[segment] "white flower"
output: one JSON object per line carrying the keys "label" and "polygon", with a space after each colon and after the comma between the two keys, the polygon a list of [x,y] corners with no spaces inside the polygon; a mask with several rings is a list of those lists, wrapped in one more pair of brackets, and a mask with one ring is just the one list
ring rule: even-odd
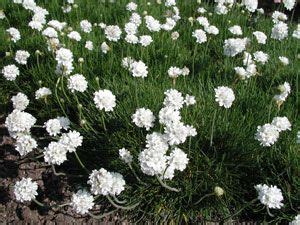
{"label": "white flower", "polygon": [[264,184],[263,185],[259,184],[260,185],[256,185],[255,188],[257,190],[258,194],[258,198],[262,204],[270,208],[280,209],[283,205],[282,200],[283,202],[283,196],[281,190],[275,186],[271,185],[271,186]]}
{"label": "white flower", "polygon": [[45,122],[44,126],[46,129],[46,130],[50,136],[54,136],[58,135],[61,131],[62,127],[60,121],[57,119],[50,119],[46,122]]}
{"label": "white flower", "polygon": [[266,44],[267,37],[264,33],[259,31],[255,31],[254,33],[253,31],[253,35],[257,38],[256,39],[259,44]]}
{"label": "white flower", "polygon": [[174,0],[166,0],[165,2],[165,6],[168,7],[175,6],[176,5],[176,1]]}
{"label": "white flower", "polygon": [[192,36],[196,38],[196,42],[200,44],[203,43],[205,43],[207,41],[207,37],[205,31],[202,30],[202,29],[199,29],[195,30],[192,34]]}
{"label": "white flower", "polygon": [[208,34],[212,34],[215,35],[219,34],[219,29],[215,26],[211,25],[209,26],[204,28],[204,29]]}
{"label": "white flower", "polygon": [[110,49],[110,47],[106,44],[108,43],[104,42],[101,44],[101,50],[105,55]]}
{"label": "white flower", "polygon": [[33,150],[33,149],[37,148],[37,142],[29,135],[20,135],[16,137],[15,150],[18,151],[21,156],[24,156]]}
{"label": "white flower", "polygon": [[67,35],[70,39],[77,41],[80,41],[81,40],[81,36],[77,31],[73,31],[71,32]]}
{"label": "white flower", "polygon": [[125,41],[131,44],[137,44],[139,42],[139,38],[134,34],[127,34],[125,37]]}
{"label": "white flower", "polygon": [[257,10],[258,4],[258,0],[243,0],[242,3],[244,6],[245,4],[246,9],[251,12],[255,12],[256,8]]}
{"label": "white flower", "polygon": [[293,32],[292,37],[297,38],[295,39],[300,39],[300,24],[298,24],[297,27]]}
{"label": "white flower", "polygon": [[200,6],[197,10],[198,13],[203,14],[207,12],[207,10],[205,8],[201,7]]}
{"label": "white flower", "polygon": [[67,155],[67,151],[66,146],[58,142],[50,142],[50,143],[47,148],[46,146],[44,149],[44,161],[49,164],[56,165],[60,165],[65,161],[67,160],[66,153]]}
{"label": "white flower", "polygon": [[289,83],[287,82],[283,83],[285,84],[279,86],[278,89],[280,90],[280,94],[274,96],[274,100],[276,101],[278,105],[281,105],[287,98],[291,91],[291,88]]}
{"label": "white flower", "polygon": [[181,109],[184,103],[184,99],[181,92],[178,91],[174,89],[170,89],[164,92],[165,96],[164,103],[163,101],[164,106],[169,107],[171,107],[178,110]]}
{"label": "white flower", "polygon": [[37,192],[38,186],[36,182],[33,182],[31,178],[22,178],[19,182],[18,180],[14,186],[14,194],[16,198],[17,201],[21,202],[30,201],[34,199],[35,199],[38,194]]}
{"label": "white flower", "polygon": [[110,26],[106,26],[104,30],[106,38],[110,41],[112,41],[116,42],[120,39],[122,32],[120,28],[116,25],[108,25]]}
{"label": "white flower", "polygon": [[232,34],[237,35],[242,35],[243,33],[241,27],[237,25],[236,25],[234,26],[233,26],[228,29]]}
{"label": "white flower", "polygon": [[289,130],[291,130],[291,124],[287,117],[275,117],[272,121],[272,125],[276,126],[279,132]]}
{"label": "white flower", "polygon": [[49,38],[58,38],[58,34],[56,30],[55,29],[51,27],[47,27],[44,31],[43,29],[42,35],[43,35]]}
{"label": "white flower", "polygon": [[173,30],[176,25],[176,21],[174,19],[170,18],[166,18],[166,20],[165,24],[163,24],[161,25],[161,29],[168,31],[169,31]]}
{"label": "white flower", "polygon": [[71,204],[70,202],[71,207],[75,210],[75,212],[83,215],[87,213],[88,213],[89,210],[92,209],[95,203],[94,204],[94,199],[92,195],[86,191],[84,190],[79,190],[78,192],[73,194],[71,200]]}
{"label": "white flower", "polygon": [[288,58],[283,56],[279,56],[279,59],[280,61],[284,66],[289,65],[289,59]]}
{"label": "white flower", "polygon": [[94,93],[94,103],[95,103],[97,108],[100,110],[104,109],[104,110],[108,112],[109,111],[113,111],[113,109],[116,105],[116,99],[115,94],[114,96],[110,90],[103,89],[105,90],[100,90]]}
{"label": "white flower", "polygon": [[40,31],[42,30],[44,26],[43,25],[41,22],[35,21],[31,21],[28,23],[29,24],[27,25],[33,29]]}
{"label": "white flower", "polygon": [[105,195],[119,195],[125,188],[125,181],[122,175],[118,173],[113,172],[109,172],[102,168],[99,170],[93,170],[89,177],[88,184],[92,185],[91,186],[91,192],[95,195],[100,195],[98,194]]}
{"label": "white flower", "polygon": [[31,115],[31,114],[17,110],[13,110],[13,112],[8,115],[5,122],[5,125],[10,133],[11,133],[11,135],[15,133],[25,132],[25,133],[30,131],[31,127],[36,123],[36,118]]}
{"label": "white flower", "polygon": [[221,86],[219,87],[214,89],[215,91],[215,96],[216,100],[219,104],[219,106],[224,106],[225,108],[229,108],[231,107],[234,100],[235,100],[235,96],[233,90],[231,88],[223,86]]}
{"label": "white flower", "polygon": [[67,64],[70,62],[72,63],[73,61],[73,53],[68,49],[64,48],[60,48],[60,49],[56,51],[56,61],[60,64],[66,65]]}
{"label": "white flower", "polygon": [[293,9],[296,3],[296,0],[283,0],[282,2],[284,3],[284,7],[288,10],[289,10],[289,11]]}
{"label": "white flower", "polygon": [[122,160],[126,163],[129,164],[133,161],[133,157],[129,151],[127,149],[123,148],[121,149],[119,149],[119,155]]}
{"label": "white flower", "polygon": [[138,38],[140,38],[139,41],[140,44],[145,47],[151,44],[153,41],[152,37],[149,35],[143,35]]}
{"label": "white flower", "polygon": [[171,67],[168,69],[168,73],[169,77],[174,79],[175,78],[176,78],[182,74],[182,70],[180,68],[176,67]]}
{"label": "white flower", "polygon": [[124,29],[127,34],[135,34],[137,33],[137,29],[138,27],[135,23],[131,22],[125,24],[125,28]]}
{"label": "white flower", "polygon": [[95,195],[100,195],[98,194],[104,195],[108,195],[110,192],[111,187],[113,182],[111,173],[106,170],[102,168],[99,170],[93,170],[91,174],[89,176],[88,184],[92,185],[91,186],[91,192]]}
{"label": "white flower", "polygon": [[20,64],[25,65],[27,64],[27,59],[28,59],[30,55],[29,52],[22,50],[18,50],[16,53],[15,58],[16,62]]}
{"label": "white flower", "polygon": [[110,172],[112,176],[112,184],[110,192],[110,195],[116,196],[120,194],[124,189],[125,191],[125,184],[126,184],[124,179],[122,175],[119,173],[114,172]]}
{"label": "white flower", "polygon": [[60,137],[59,143],[64,145],[68,152],[72,152],[76,151],[76,148],[80,146],[82,146],[83,138],[80,134],[79,132],[75,131],[70,131],[67,133],[62,134],[61,139]]}
{"label": "white flower", "polygon": [[189,159],[187,158],[187,154],[185,153],[180,149],[176,147],[176,148],[173,149],[168,158],[168,165],[172,167],[177,170],[182,171],[185,169],[188,163]]}
{"label": "white flower", "polygon": [[133,2],[129,2],[126,6],[126,10],[131,11],[136,11],[137,7],[137,4]]}
{"label": "white flower", "polygon": [[208,27],[210,25],[209,22],[207,18],[203,16],[199,16],[201,17],[197,17],[196,19],[199,24],[204,27]]}
{"label": "white flower", "polygon": [[90,33],[92,30],[92,24],[87,20],[82,20],[80,23],[80,27],[82,31],[86,33]]}
{"label": "white flower", "polygon": [[22,4],[25,9],[29,10],[33,10],[37,7],[35,1],[36,0],[23,0]]}
{"label": "white flower", "polygon": [[88,87],[88,83],[85,78],[82,74],[77,74],[70,76],[68,79],[68,89],[69,89],[74,93],[75,91],[82,92],[86,91],[87,87]]}
{"label": "white flower", "polygon": [[276,24],[281,21],[286,21],[288,19],[287,15],[283,13],[278,11],[274,11],[272,15],[272,19],[275,24]]}
{"label": "white flower", "polygon": [[242,38],[244,39],[238,38],[231,38],[226,40],[225,39],[224,46],[224,54],[227,56],[233,57],[242,52],[245,50],[247,42],[247,38]]}
{"label": "white flower", "polygon": [[166,125],[171,123],[178,122],[181,120],[180,112],[172,107],[163,107],[159,112],[159,120],[160,124]]}
{"label": "white flower", "polygon": [[272,145],[277,141],[279,137],[279,133],[278,129],[275,125],[269,124],[265,124],[265,125],[257,127],[257,132],[255,136],[255,139],[259,141],[262,146],[268,147]]}
{"label": "white flower", "polygon": [[8,80],[10,81],[14,81],[15,80],[18,75],[19,77],[20,72],[18,68],[18,67],[13,64],[11,65],[4,66],[1,72],[2,72],[4,77]]}
{"label": "white flower", "polygon": [[228,8],[222,3],[218,3],[215,8],[215,10],[216,14],[221,15],[226,15],[228,12]]}
{"label": "white flower", "polygon": [[261,51],[258,51],[253,54],[254,58],[255,61],[258,62],[259,62],[264,65],[269,59],[269,55]]}
{"label": "white flower", "polygon": [[18,94],[12,97],[11,100],[13,103],[14,110],[15,109],[22,111],[25,110],[29,103],[28,97],[24,94],[22,93],[18,93]]}
{"label": "white flower", "polygon": [[187,94],[184,101],[186,102],[184,103],[188,106],[196,104],[195,96],[192,96]]}
{"label": "white flower", "polygon": [[147,68],[148,68],[141,60],[139,61],[134,61],[132,64],[131,62],[130,69],[133,77],[143,77],[141,78],[147,77],[148,72]]}
{"label": "white flower", "polygon": [[64,22],[60,22],[56,20],[52,20],[47,23],[47,24],[52,27],[59,31],[62,31],[63,29],[67,24]]}
{"label": "white flower", "polygon": [[154,150],[160,152],[164,154],[166,153],[169,147],[167,141],[166,136],[160,133],[154,132],[151,134],[147,134],[146,137],[146,148]]}
{"label": "white flower", "polygon": [[159,21],[155,19],[151,16],[145,16],[146,25],[149,31],[152,32],[156,32],[160,31],[161,27],[161,25]]}
{"label": "white flower", "polygon": [[184,67],[181,69],[183,77],[184,76],[185,76],[189,75],[190,71],[188,67],[184,66],[186,67]]}
{"label": "white flower", "polygon": [[62,129],[67,130],[69,129],[70,124],[70,120],[66,117],[58,117],[55,119],[59,120],[59,121],[61,125]]}
{"label": "white flower", "polygon": [[41,88],[39,88],[35,93],[35,99],[38,99],[47,97],[47,96],[52,94],[51,90],[49,88],[43,87]]}
{"label": "white flower", "polygon": [[85,48],[91,51],[94,49],[93,42],[91,41],[86,41],[85,46]]}
{"label": "white flower", "polygon": [[293,221],[288,224],[290,225],[299,225],[300,223],[300,214],[296,216]]}
{"label": "white flower", "polygon": [[136,111],[132,116],[132,122],[137,126],[141,128],[145,127],[147,131],[154,126],[155,117],[150,109],[142,108],[140,108],[136,110]]}
{"label": "white flower", "polygon": [[177,40],[179,37],[180,36],[178,32],[176,31],[174,32],[172,32],[171,35],[171,39],[173,40]]}
{"label": "white flower", "polygon": [[172,146],[174,145],[178,145],[185,142],[190,133],[189,127],[185,126],[182,122],[173,122],[175,123],[170,123],[166,124],[165,130],[165,134],[169,144]]}
{"label": "white flower", "polygon": [[10,36],[11,40],[16,43],[17,41],[21,39],[21,36],[19,30],[13,27],[10,28],[6,30]]}
{"label": "white flower", "polygon": [[131,17],[130,17],[129,21],[134,23],[138,26],[140,26],[141,22],[142,24],[141,16],[140,15],[136,13],[132,13]]}
{"label": "white flower", "polygon": [[288,36],[288,27],[286,23],[279,21],[281,22],[279,22],[273,26],[272,31],[271,38],[276,39],[280,41],[284,39]]}

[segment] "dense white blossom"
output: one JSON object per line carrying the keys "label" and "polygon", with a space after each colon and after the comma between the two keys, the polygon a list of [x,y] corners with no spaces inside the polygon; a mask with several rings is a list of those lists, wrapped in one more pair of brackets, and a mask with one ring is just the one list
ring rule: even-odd
{"label": "dense white blossom", "polygon": [[284,0],[282,1],[284,5],[284,7],[288,10],[292,10],[294,7],[296,3],[296,0]]}
{"label": "dense white blossom", "polygon": [[72,152],[76,151],[76,148],[82,145],[83,139],[79,132],[75,131],[70,131],[67,133],[63,133],[59,141],[59,143],[64,145],[68,152]]}
{"label": "dense white blossom", "polygon": [[32,179],[30,178],[22,178],[21,180],[16,182],[14,186],[14,194],[16,198],[17,201],[22,202],[30,201],[34,199],[35,199],[38,194],[37,192],[38,186],[36,182],[32,181]]}
{"label": "dense white blossom", "polygon": [[10,133],[11,135],[23,132],[29,133],[29,132],[32,127],[36,122],[36,118],[34,117],[30,114],[29,113],[18,110],[13,110],[13,112],[9,114],[6,118],[5,125]]}
{"label": "dense white blossom", "polygon": [[143,78],[147,77],[148,73],[148,68],[145,64],[145,63],[140,60],[141,61],[135,61],[130,64],[130,70],[132,74],[133,77],[139,77]]}
{"label": "dense white blossom", "polygon": [[44,148],[44,159],[46,163],[54,165],[60,165],[65,161],[67,160],[67,156],[66,158],[67,153],[67,149],[65,145],[61,143],[57,142],[50,142],[48,146]]}
{"label": "dense white blossom", "polygon": [[27,63],[27,61],[30,56],[29,52],[27,51],[22,50],[18,50],[16,53],[15,58],[16,62],[22,65],[26,65]]}
{"label": "dense white blossom", "polygon": [[262,204],[270,208],[280,209],[283,205],[282,200],[283,202],[283,196],[281,190],[276,186],[272,186],[274,185],[269,186],[265,184],[258,184],[260,185],[256,185],[255,188],[257,190],[258,194],[258,198]]}
{"label": "dense white blossom", "polygon": [[141,128],[145,128],[146,130],[150,130],[154,125],[155,117],[150,109],[142,108],[140,108],[136,110],[136,111],[132,116],[132,122],[137,126]]}
{"label": "dense white blossom", "polygon": [[269,124],[265,124],[265,125],[257,127],[257,131],[255,137],[255,139],[259,141],[261,145],[265,147],[269,147],[275,143],[278,139],[279,137],[279,133],[278,129],[275,125]]}
{"label": "dense white blossom", "polygon": [[203,43],[205,43],[207,41],[207,37],[205,31],[202,30],[202,29],[199,29],[195,30],[192,34],[192,36],[196,38],[196,42],[200,44]]}
{"label": "dense white blossom", "polygon": [[269,58],[269,55],[261,51],[256,51],[258,52],[253,53],[254,59],[256,62],[259,62],[264,65],[267,61],[268,63]]}
{"label": "dense white blossom", "polygon": [[263,32],[259,31],[255,31],[254,33],[253,31],[253,35],[257,38],[256,39],[259,44],[266,44],[267,37]]}
{"label": "dense white blossom", "polygon": [[119,149],[119,155],[122,160],[126,163],[130,164],[133,160],[133,156],[131,155],[130,151],[126,150],[128,149],[123,148],[121,149]]}
{"label": "dense white blossom", "polygon": [[75,210],[75,212],[83,215],[87,213],[88,213],[88,211],[92,209],[95,203],[94,204],[94,199],[92,195],[86,191],[84,190],[79,190],[78,192],[73,194],[71,200],[71,204],[70,202],[71,207]]}
{"label": "dense white blossom", "polygon": [[94,93],[94,99],[93,99],[96,106],[99,110],[101,110],[103,109],[108,112],[109,111],[113,111],[113,109],[116,105],[116,99],[115,94],[114,96],[110,90],[103,89],[105,90],[100,90]]}
{"label": "dense white blossom", "polygon": [[224,54],[227,56],[233,57],[242,52],[245,50],[247,42],[247,38],[242,38],[244,39],[238,38],[231,38],[226,40],[225,39],[224,46]]}
{"label": "dense white blossom", "polygon": [[287,117],[274,117],[272,121],[272,125],[276,126],[279,132],[289,130],[291,130],[291,124]]}
{"label": "dense white blossom", "polygon": [[163,104],[167,107],[171,107],[178,110],[182,108],[184,103],[184,99],[181,92],[180,92],[175,89],[170,89],[164,92],[165,96]]}
{"label": "dense white blossom", "polygon": [[80,27],[82,31],[86,33],[90,33],[92,30],[92,24],[87,20],[82,20],[80,23]]}
{"label": "dense white blossom", "polygon": [[272,31],[271,38],[276,39],[280,41],[286,38],[287,38],[288,34],[288,27],[286,23],[279,21],[281,22],[279,22],[273,26]]}
{"label": "dense white blossom", "polygon": [[76,41],[80,41],[81,39],[81,35],[76,31],[71,31],[67,36],[71,39]]}
{"label": "dense white blossom", "polygon": [[141,45],[145,47],[151,44],[153,41],[152,37],[149,35],[143,35],[139,37],[139,42]]}
{"label": "dense white blossom", "polygon": [[35,93],[35,99],[38,99],[47,97],[47,96],[52,94],[51,90],[49,88],[43,87],[41,88],[39,88]]}
{"label": "dense white blossom", "polygon": [[251,12],[255,12],[258,6],[258,0],[242,0],[242,4],[246,7],[247,10]]}
{"label": "dense white blossom", "polygon": [[233,26],[228,28],[228,29],[232,34],[237,35],[238,35],[238,36],[243,34],[241,27],[237,25]]}
{"label": "dense white blossom", "polygon": [[14,109],[16,109],[22,111],[26,109],[29,103],[29,101],[28,97],[24,94],[19,92],[19,93],[11,98],[11,100],[13,104]]}
{"label": "dense white blossom", "polygon": [[223,86],[221,86],[219,87],[214,89],[215,91],[215,96],[216,100],[219,104],[219,106],[222,106],[226,108],[230,108],[231,107],[234,100],[235,100],[235,96],[233,90],[231,88]]}
{"label": "dense white blossom", "polygon": [[19,30],[13,27],[10,28],[6,30],[8,33],[10,37],[13,42],[16,42],[21,39],[21,36]]}
{"label": "dense white blossom", "polygon": [[104,30],[106,38],[110,41],[117,42],[121,37],[122,32],[120,28],[118,27],[120,26],[114,25],[108,25],[110,26],[106,26]]}
{"label": "dense white blossom", "polygon": [[73,92],[78,91],[78,92],[82,92],[86,91],[88,84],[88,83],[85,78],[82,74],[77,74],[70,76],[68,79],[68,89],[70,89],[72,93]]}
{"label": "dense white blossom", "polygon": [[18,67],[13,64],[5,66],[4,66],[1,72],[6,79],[10,81],[14,81],[15,80],[18,75],[19,77],[20,72],[18,68]]}
{"label": "dense white blossom", "polygon": [[24,156],[30,152],[34,149],[37,148],[37,142],[29,135],[19,135],[16,139],[15,147],[16,151],[18,151],[21,156]]}

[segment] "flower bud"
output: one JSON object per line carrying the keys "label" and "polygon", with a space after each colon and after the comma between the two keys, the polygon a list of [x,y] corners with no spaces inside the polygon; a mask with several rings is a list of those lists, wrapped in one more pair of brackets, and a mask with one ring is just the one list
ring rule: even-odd
{"label": "flower bud", "polygon": [[83,58],[79,58],[78,61],[79,63],[83,63],[84,61],[84,59]]}
{"label": "flower bud", "polygon": [[214,194],[219,197],[223,195],[224,195],[225,192],[221,187],[217,186],[214,188]]}

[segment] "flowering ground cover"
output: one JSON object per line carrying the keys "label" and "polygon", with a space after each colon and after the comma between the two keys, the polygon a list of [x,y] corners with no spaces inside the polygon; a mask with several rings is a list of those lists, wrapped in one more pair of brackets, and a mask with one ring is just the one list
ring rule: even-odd
{"label": "flowering ground cover", "polygon": [[[296,1],[285,0],[269,13],[265,13],[256,0],[177,1],[173,0],[157,1],[126,1],[40,0],[2,0],[0,4],[0,50],[1,54],[0,99],[6,136],[1,146],[9,144],[14,147],[9,151],[16,155],[12,160],[45,166],[32,176],[27,173],[17,177],[11,184],[5,178],[1,190],[7,190],[9,201],[41,209],[46,219],[49,214],[72,212],[73,217],[107,220],[112,214],[131,222],[147,222],[193,223],[206,221],[253,220],[261,222],[300,224],[299,159],[300,128],[299,111],[300,30],[295,13]],[[46,198],[47,181],[54,179],[56,183],[51,189],[51,193],[63,183],[68,190],[60,193],[59,197]]]}

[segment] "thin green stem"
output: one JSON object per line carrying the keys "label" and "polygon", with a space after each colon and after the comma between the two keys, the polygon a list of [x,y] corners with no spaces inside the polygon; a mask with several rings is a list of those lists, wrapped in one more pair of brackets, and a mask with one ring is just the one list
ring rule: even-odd
{"label": "thin green stem", "polygon": [[89,212],[88,215],[90,215],[92,218],[97,219],[101,219],[110,215],[117,211],[116,209],[114,210],[113,210],[109,212],[98,215],[94,215],[94,214]]}
{"label": "thin green stem", "polygon": [[82,162],[76,151],[74,151],[75,156],[77,160],[83,169],[89,174],[90,172],[85,166]]}
{"label": "thin green stem", "polygon": [[196,205],[198,204],[206,198],[211,196],[216,195],[214,193],[211,193],[207,194],[202,197],[195,203],[193,204]]}
{"label": "thin green stem", "polygon": [[128,163],[128,165],[136,179],[141,183],[145,184],[138,176],[130,163]]}
{"label": "thin green stem", "polygon": [[67,174],[63,173],[58,173],[56,170],[54,165],[52,163],[51,167],[52,165],[52,169],[55,176],[64,176]]}
{"label": "thin green stem", "polygon": [[133,204],[135,205],[127,206],[122,206],[117,204],[113,201],[109,195],[106,196],[109,202],[115,207],[119,209],[128,210],[130,210],[136,208],[139,204],[140,203]]}
{"label": "thin green stem", "polygon": [[180,192],[180,189],[173,188],[169,186],[161,180],[161,179],[157,174],[156,177],[160,184],[165,188],[171,191],[178,192]]}
{"label": "thin green stem", "polygon": [[216,109],[214,112],[212,126],[211,131],[210,142],[210,146],[211,148],[213,144],[213,140],[214,130],[215,123],[217,111]]}

